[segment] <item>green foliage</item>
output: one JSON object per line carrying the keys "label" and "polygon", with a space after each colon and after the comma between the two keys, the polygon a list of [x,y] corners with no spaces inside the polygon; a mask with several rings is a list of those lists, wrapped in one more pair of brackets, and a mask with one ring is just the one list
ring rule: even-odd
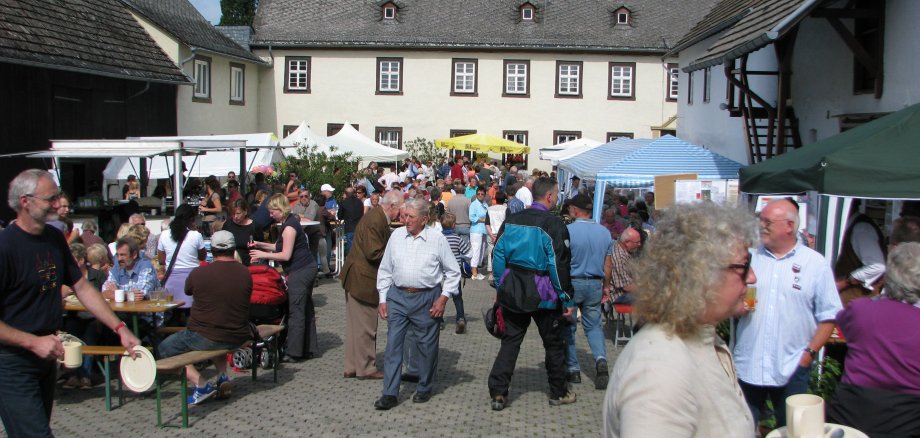
{"label": "green foliage", "polygon": [[408,152],[411,157],[415,157],[425,163],[432,161],[439,165],[439,159],[446,156],[447,151],[436,147],[433,141],[422,138],[417,138],[414,140],[404,142],[404,150]]}
{"label": "green foliage", "polygon": [[[826,400],[833,395],[839,382],[842,372],[842,368],[840,362],[826,354],[820,367],[816,363],[812,366],[809,387],[809,393],[820,396]],[[823,368],[821,373],[818,369]]]}
{"label": "green foliage", "polygon": [[222,16],[219,25],[224,26],[232,26],[236,25],[243,26],[251,26],[253,21],[257,5],[257,0],[220,0]]}
{"label": "green foliage", "polygon": [[324,152],[318,152],[316,145],[308,146],[300,145],[297,149],[297,156],[288,157],[279,164],[280,171],[276,173],[273,179],[277,182],[283,184],[287,182],[288,175],[292,171],[296,172],[301,183],[309,189],[313,195],[319,193],[322,184],[330,184],[337,189],[336,194],[351,181],[351,176],[358,166],[359,158],[353,157],[352,152],[342,153],[336,153],[337,148],[332,146],[328,154]]}

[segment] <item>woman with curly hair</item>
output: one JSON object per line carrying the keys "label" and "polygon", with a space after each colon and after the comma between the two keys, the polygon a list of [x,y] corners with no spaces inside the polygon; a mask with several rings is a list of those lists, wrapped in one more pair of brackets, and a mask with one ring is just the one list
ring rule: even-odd
{"label": "woman with curly hair", "polygon": [[634,306],[635,316],[646,323],[617,358],[604,402],[604,433],[608,437],[663,436],[699,437],[753,437],[755,432],[753,418],[740,389],[730,351],[714,329],[719,322],[745,312],[744,298],[747,286],[756,282],[748,250],[755,238],[755,220],[749,212],[708,203],[672,206],[661,219],[656,233],[635,265],[635,278],[638,289]]}

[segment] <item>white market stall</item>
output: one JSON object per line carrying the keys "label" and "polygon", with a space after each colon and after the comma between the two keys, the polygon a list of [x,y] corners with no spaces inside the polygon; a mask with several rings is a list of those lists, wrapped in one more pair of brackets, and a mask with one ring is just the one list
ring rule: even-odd
{"label": "white market stall", "polygon": [[408,152],[385,146],[365,136],[353,128],[347,120],[340,131],[334,135],[329,137],[319,135],[312,131],[305,122],[300,123],[299,127],[280,142],[286,156],[297,155],[297,146],[317,146],[317,152],[323,152],[328,154],[334,145],[338,153],[345,153],[349,152],[360,159],[361,166],[365,166],[372,161],[383,162],[395,162],[408,157]]}
{"label": "white market stall", "polygon": [[572,157],[595,148],[603,144],[602,142],[587,138],[580,138],[571,141],[540,149],[539,158],[543,160],[551,161],[553,165],[557,165],[560,160]]}

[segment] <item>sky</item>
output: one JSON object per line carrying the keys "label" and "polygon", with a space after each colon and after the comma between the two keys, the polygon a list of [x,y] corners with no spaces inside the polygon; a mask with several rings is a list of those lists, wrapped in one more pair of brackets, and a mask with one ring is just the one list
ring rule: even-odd
{"label": "sky", "polygon": [[220,20],[221,15],[220,2],[219,0],[190,0],[191,4],[196,7],[201,14],[210,22],[216,25]]}

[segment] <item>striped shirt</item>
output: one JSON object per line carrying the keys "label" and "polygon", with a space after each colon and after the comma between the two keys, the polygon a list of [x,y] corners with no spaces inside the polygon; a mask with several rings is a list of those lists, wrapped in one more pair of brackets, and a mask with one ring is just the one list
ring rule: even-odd
{"label": "striped shirt", "polygon": [[448,242],[451,250],[457,261],[458,265],[462,264],[463,260],[469,262],[470,258],[471,246],[467,241],[461,238],[452,230],[448,230],[449,232],[445,232],[444,235]]}
{"label": "striped shirt", "polygon": [[612,284],[617,294],[624,293],[624,288],[633,282],[630,271],[630,265],[632,257],[624,247],[617,242],[613,242],[611,246],[612,251],[607,253],[612,257]]}

